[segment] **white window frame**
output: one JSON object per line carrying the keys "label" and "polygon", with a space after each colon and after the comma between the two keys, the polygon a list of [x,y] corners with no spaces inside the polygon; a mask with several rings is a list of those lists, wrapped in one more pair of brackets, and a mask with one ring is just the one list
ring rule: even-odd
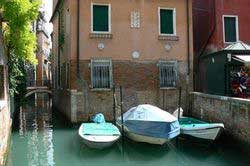
{"label": "white window frame", "polygon": [[[111,4],[99,3],[91,3],[91,33],[107,34],[110,34],[111,32]],[[93,28],[93,6],[108,6],[109,24],[109,31],[94,31]]]}
{"label": "white window frame", "polygon": [[239,28],[238,19],[238,15],[224,15],[222,16],[223,28],[223,42],[226,44],[231,44],[235,42],[226,42],[225,39],[225,22],[224,18],[228,17],[231,18],[235,18],[236,22],[235,24],[236,28],[236,42],[240,41],[239,40]]}
{"label": "white window frame", "polygon": [[[175,36],[177,35],[176,24],[176,8],[159,7],[158,8],[158,27],[159,35],[162,36]],[[173,28],[174,32],[173,34],[169,34],[161,33],[161,26],[160,11],[161,9],[166,10],[172,10],[173,12]]]}
{"label": "white window frame", "polygon": [[[103,91],[107,90],[111,90],[111,89],[113,86],[113,72],[112,65],[113,67],[112,60],[111,58],[93,58],[95,59],[91,59],[91,84],[92,90],[96,90],[98,91],[105,90]],[[94,61],[98,61],[102,62],[101,61],[105,62],[109,62],[110,64],[109,68],[110,76],[109,81],[110,83],[110,87],[108,88],[94,88],[93,83],[93,65],[92,65]]]}

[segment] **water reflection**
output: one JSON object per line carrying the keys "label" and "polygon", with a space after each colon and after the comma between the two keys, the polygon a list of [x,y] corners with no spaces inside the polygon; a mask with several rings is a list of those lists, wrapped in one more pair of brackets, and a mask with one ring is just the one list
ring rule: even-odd
{"label": "water reflection", "polygon": [[77,135],[78,125],[74,126],[70,124],[58,113],[54,109],[52,113],[51,101],[47,95],[43,94],[38,94],[30,97],[30,102],[19,110],[14,121],[10,156],[9,154],[8,166],[50,166],[54,165],[63,166],[77,165],[100,166],[128,166],[141,165],[160,166],[164,165],[171,166],[209,166],[213,165],[228,166],[247,166],[250,162],[250,157],[234,147],[234,143],[228,144],[224,140],[218,143],[212,144],[204,144],[196,143],[189,139],[181,139],[177,142],[174,140],[163,146],[159,146],[140,143],[136,143],[125,138],[123,142],[121,138],[117,144],[107,149],[99,150],[91,149],[85,146]]}
{"label": "water reflection", "polygon": [[[54,158],[53,132],[52,118],[51,107],[51,100],[48,95],[42,94],[35,94],[29,98],[28,104],[25,106],[20,108],[18,116],[19,122],[16,126],[18,126],[18,133],[13,133],[14,135],[18,134],[19,135],[18,139],[22,139],[23,144],[21,146],[24,157],[24,160],[26,160],[27,165],[32,166],[49,165],[55,165]],[[14,146],[15,142],[12,142],[12,148],[20,148]],[[15,149],[12,149],[11,153],[15,153]],[[11,161],[17,161],[13,158],[12,158]],[[12,165],[16,165],[16,163],[12,163]],[[11,155],[11,158],[16,156]],[[19,153],[15,155],[20,155]]]}

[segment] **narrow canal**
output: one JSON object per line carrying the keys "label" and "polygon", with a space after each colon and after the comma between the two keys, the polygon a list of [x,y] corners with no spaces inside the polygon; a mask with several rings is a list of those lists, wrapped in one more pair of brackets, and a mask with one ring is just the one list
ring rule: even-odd
{"label": "narrow canal", "polygon": [[77,134],[78,128],[80,126],[69,124],[56,110],[52,110],[52,103],[47,94],[38,94],[29,98],[30,103],[15,113],[10,153],[7,166],[50,166],[54,165],[61,166],[78,166],[82,165],[93,166],[136,166],[134,165],[170,166],[246,166],[250,165],[250,156],[246,154],[229,141],[225,139],[223,139],[214,144],[199,143],[189,139],[179,139],[178,145],[174,139],[169,145],[161,146],[155,146],[146,144],[136,143],[129,140],[125,139],[123,146],[121,140],[111,148],[102,150],[98,150],[90,149],[83,144],[81,142]]}

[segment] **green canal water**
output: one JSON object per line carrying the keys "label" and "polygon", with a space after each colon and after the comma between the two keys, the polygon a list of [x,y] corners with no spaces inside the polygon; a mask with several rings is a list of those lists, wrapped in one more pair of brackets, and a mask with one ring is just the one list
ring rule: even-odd
{"label": "green canal water", "polygon": [[121,140],[109,149],[100,150],[90,149],[83,144],[77,134],[79,125],[73,125],[68,123],[56,110],[52,110],[52,105],[46,94],[41,94],[30,98],[30,103],[15,112],[11,144],[11,148],[8,160],[7,166],[53,166],[51,165],[63,166],[140,166],[144,165],[149,166],[250,166],[250,156],[243,152],[240,148],[235,146],[236,143],[232,142],[225,138],[223,138],[214,144],[202,143],[189,139],[179,138],[178,142],[174,140],[168,144],[163,146],[158,146],[133,142],[127,139]]}

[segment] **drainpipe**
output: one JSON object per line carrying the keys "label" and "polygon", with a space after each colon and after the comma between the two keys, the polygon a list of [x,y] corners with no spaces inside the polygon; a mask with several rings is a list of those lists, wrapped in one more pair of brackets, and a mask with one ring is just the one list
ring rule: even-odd
{"label": "drainpipe", "polygon": [[[58,53],[58,67],[57,65],[58,69],[57,67],[58,71],[58,78],[57,77],[58,81],[57,84],[59,89],[61,87],[61,72],[60,57],[60,42],[61,28],[61,13],[62,12],[58,11],[58,51],[57,49]],[[58,79],[59,77],[60,79]]]}
{"label": "drainpipe", "polygon": [[189,10],[189,0],[187,0],[187,7],[186,5],[187,9],[186,8],[187,16],[187,49],[188,53],[187,54],[188,65],[187,72],[188,78],[189,80],[190,72],[190,25]]}
{"label": "drainpipe", "polygon": [[[189,15],[190,17],[189,12],[189,0],[187,0],[186,3],[187,3],[186,7],[187,23],[187,64],[188,62],[187,70],[186,85],[186,98],[188,99],[189,97],[189,86],[190,82],[189,84],[190,80],[190,20]],[[190,111],[189,105],[190,101],[189,100],[186,100],[185,106],[188,112],[189,115],[189,109]],[[180,89],[180,99],[181,97],[181,87]]]}
{"label": "drainpipe", "polygon": [[80,0],[77,0],[77,58],[76,56],[77,64],[76,70],[77,74],[77,82],[80,83],[80,88],[81,86],[83,94],[84,98],[83,96],[84,109],[83,109],[86,114],[90,113],[89,112],[89,102],[88,89],[88,85],[87,83],[81,75],[80,72],[80,35],[79,37],[80,33]]}
{"label": "drainpipe", "polygon": [[79,61],[80,57],[79,59],[80,54],[80,50],[79,43],[80,42],[79,39],[79,35],[80,27],[79,29],[80,23],[80,0],[77,0],[77,66],[76,71],[77,69],[76,73],[77,71],[77,79],[80,78],[80,67],[79,63],[80,59]]}

